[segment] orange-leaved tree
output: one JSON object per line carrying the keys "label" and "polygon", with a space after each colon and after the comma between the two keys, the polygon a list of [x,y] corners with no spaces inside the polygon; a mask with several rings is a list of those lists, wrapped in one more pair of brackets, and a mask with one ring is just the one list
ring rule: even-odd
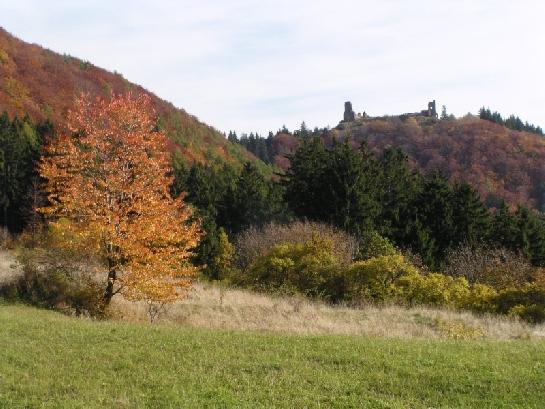
{"label": "orange-leaved tree", "polygon": [[155,114],[148,95],[117,95],[108,100],[83,96],[76,101],[75,109],[69,113],[67,123],[68,131],[47,145],[39,167],[40,175],[46,180],[45,187],[49,201],[48,206],[38,210],[47,215],[50,222],[62,235],[62,243],[67,246],[85,246],[95,252],[106,265],[104,302],[106,306],[115,294],[121,292],[130,299],[161,303],[170,302],[182,297],[191,284],[196,269],[189,263],[192,249],[197,245],[201,235],[199,223],[192,218],[191,209],[183,201],[183,196],[173,199],[168,191],[172,182],[169,153],[166,149],[167,137],[156,127]]}

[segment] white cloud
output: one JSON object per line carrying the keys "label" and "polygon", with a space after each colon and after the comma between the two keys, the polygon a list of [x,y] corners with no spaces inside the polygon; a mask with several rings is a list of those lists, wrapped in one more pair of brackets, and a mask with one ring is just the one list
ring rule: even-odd
{"label": "white cloud", "polygon": [[541,21],[545,11],[545,3],[535,0],[507,1],[503,0],[383,1],[290,1],[224,0],[182,1],[77,1],[4,0],[0,5],[0,25],[25,40],[41,44],[56,51],[69,53],[111,70],[117,70],[130,80],[141,84],[221,130],[260,131],[274,130],[285,124],[292,129],[304,120],[311,126],[336,125],[341,116],[343,101],[351,99],[357,110],[375,114],[398,113],[422,109],[431,98],[458,115],[477,110],[483,103],[506,114],[515,113],[534,123],[545,125],[545,86],[542,78],[545,66],[545,50],[541,44],[545,36],[545,26]]}

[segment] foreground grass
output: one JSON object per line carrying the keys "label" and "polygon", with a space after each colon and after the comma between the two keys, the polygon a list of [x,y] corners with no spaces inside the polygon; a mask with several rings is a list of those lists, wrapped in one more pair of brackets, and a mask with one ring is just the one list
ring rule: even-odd
{"label": "foreground grass", "polygon": [[95,322],[66,317],[57,313],[20,306],[0,306],[0,408],[51,408],[144,407],[148,408],[177,407],[363,407],[390,408],[468,407],[491,408],[541,408],[545,399],[545,343],[534,341],[460,341],[372,338],[349,336],[297,336],[145,325],[111,322]]}

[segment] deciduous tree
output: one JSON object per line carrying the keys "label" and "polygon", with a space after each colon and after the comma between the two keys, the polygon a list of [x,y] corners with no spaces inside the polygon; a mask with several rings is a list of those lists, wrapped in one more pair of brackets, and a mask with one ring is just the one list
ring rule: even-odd
{"label": "deciduous tree", "polygon": [[95,250],[106,265],[104,303],[108,304],[115,293],[122,292],[129,298],[161,303],[177,300],[190,285],[195,269],[188,261],[201,236],[199,223],[191,220],[191,209],[183,202],[183,194],[173,200],[169,190],[172,182],[169,154],[166,149],[166,135],[156,127],[155,115],[149,97],[145,95],[134,96],[128,95],[115,96],[110,100],[93,99],[84,96],[77,100],[75,108],[68,116],[68,132],[61,135],[47,146],[39,167],[40,174],[46,181],[45,189],[49,199],[49,205],[39,210],[48,216],[53,226],[61,231],[67,246],[84,245]]}

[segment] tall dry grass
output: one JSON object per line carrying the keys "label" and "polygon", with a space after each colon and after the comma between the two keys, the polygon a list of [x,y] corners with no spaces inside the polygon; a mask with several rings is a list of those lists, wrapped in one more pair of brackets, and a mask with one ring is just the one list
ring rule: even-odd
{"label": "tall dry grass", "polygon": [[20,268],[17,268],[15,257],[14,257],[12,252],[5,250],[0,249],[0,284],[7,284],[16,280],[21,274]]}
{"label": "tall dry grass", "polygon": [[[223,288],[207,283],[197,284],[188,298],[170,306],[157,321],[165,324],[244,331],[259,331],[289,334],[339,334],[405,338],[451,338],[508,340],[517,339],[538,339],[545,338],[545,325],[534,326],[509,318],[489,315],[481,316],[468,312],[441,310],[423,307],[407,308],[396,306],[364,306],[358,309],[341,306],[333,306],[296,297],[266,295],[243,290]],[[130,302],[119,297],[113,300],[111,312],[113,318],[134,321],[148,321],[146,304]]]}
{"label": "tall dry grass", "polygon": [[[407,308],[396,306],[377,306],[369,305],[358,308],[349,308],[345,306],[335,306],[298,297],[262,294],[240,289],[225,288],[207,283],[197,283],[187,298],[168,307],[163,315],[158,318],[157,322],[169,325],[184,325],[194,327],[248,331],[258,331],[288,334],[339,334],[405,338],[480,338],[501,340],[526,339],[545,339],[545,324],[534,326],[524,322],[500,316],[490,315],[480,316],[470,312],[451,311],[423,307]],[[143,302],[130,302],[118,295],[113,299],[110,314],[115,319],[144,322],[149,321],[147,305]],[[0,251],[0,284],[16,279],[22,272],[11,267],[16,263],[13,254],[7,251]]]}

